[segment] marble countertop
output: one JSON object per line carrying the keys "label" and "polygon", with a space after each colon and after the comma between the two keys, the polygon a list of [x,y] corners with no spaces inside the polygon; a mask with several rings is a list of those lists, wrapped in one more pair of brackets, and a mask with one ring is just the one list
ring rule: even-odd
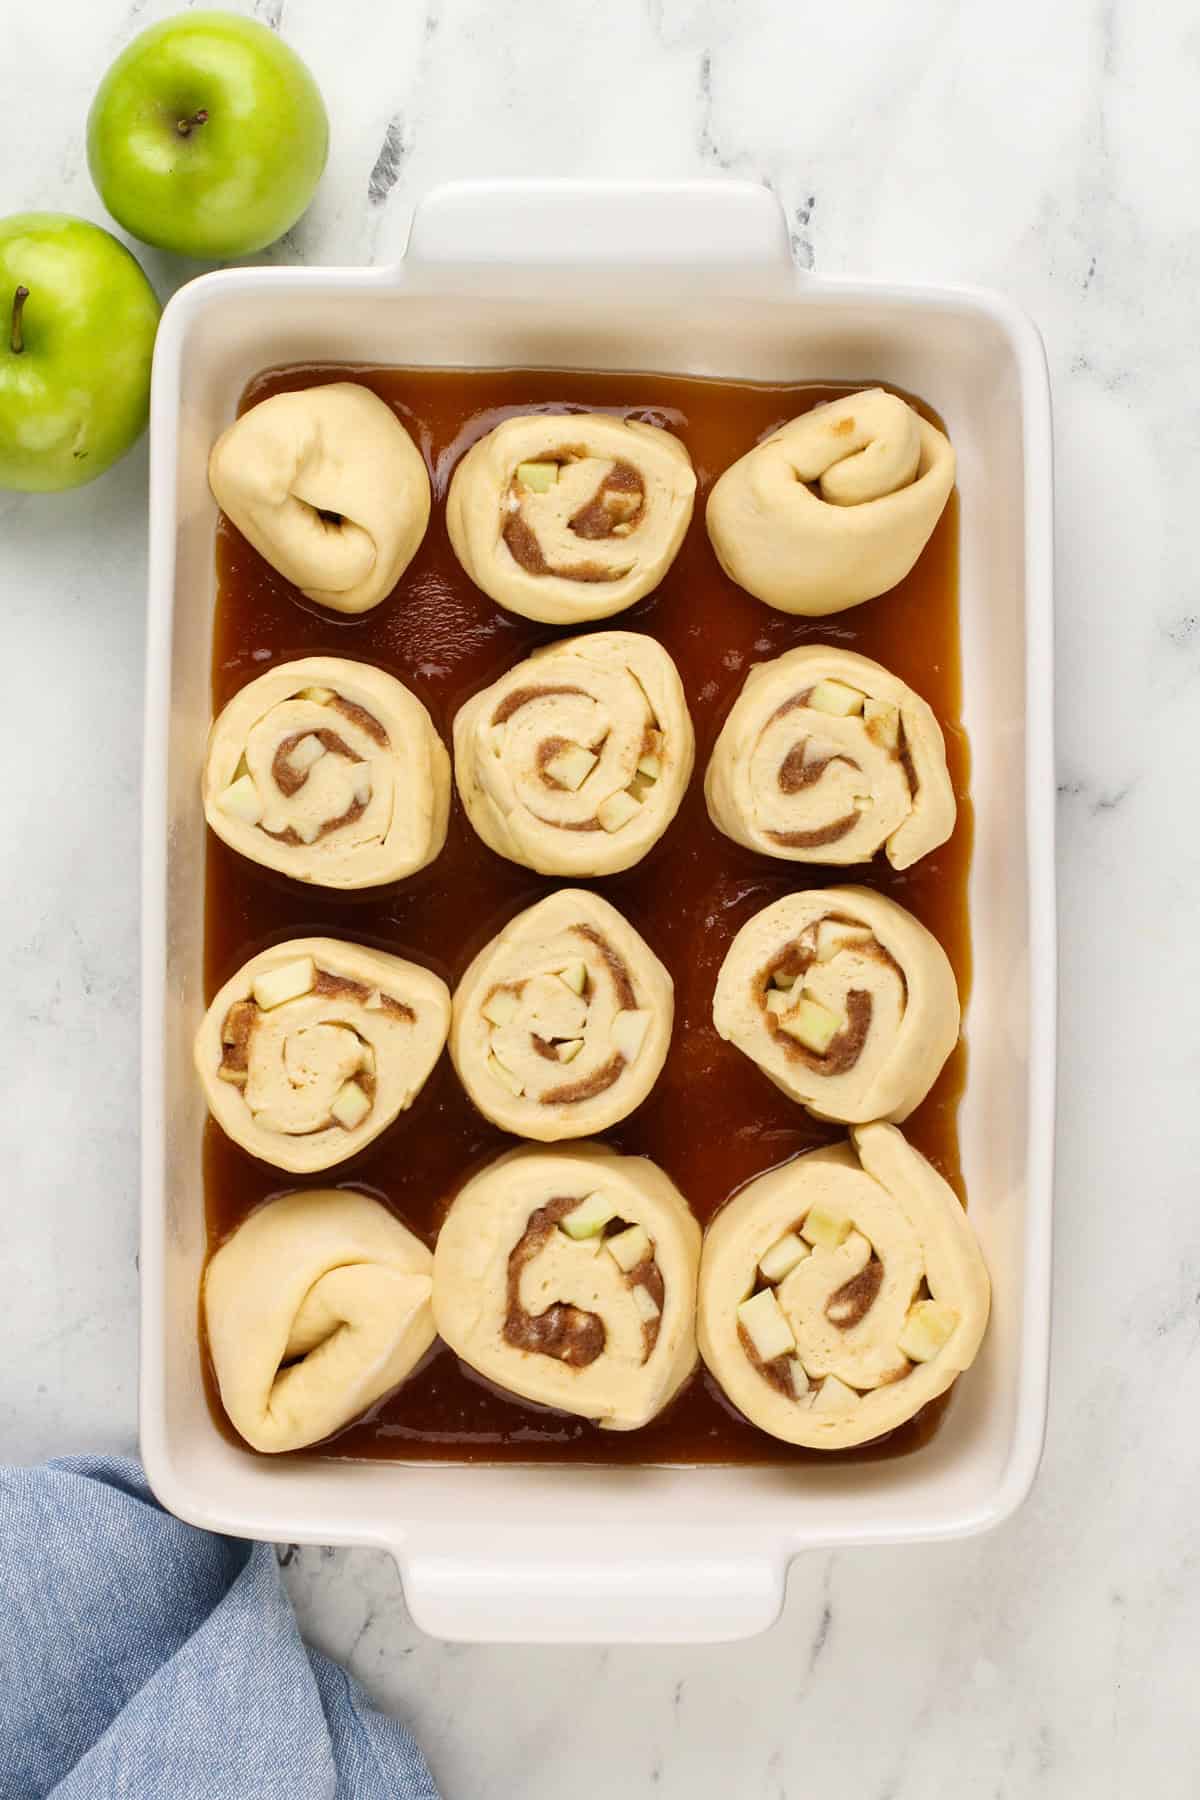
{"label": "marble countertop", "polygon": [[[1199,1608],[1200,1235],[1195,1224],[1200,1054],[1187,994],[1200,971],[1193,916],[1200,860],[1187,828],[1196,790],[1200,615],[1192,550],[1200,470],[1200,417],[1185,359],[1194,355],[1200,243],[1195,211],[1200,30],[1184,0],[1010,0],[1004,7],[876,0],[838,9],[797,0],[573,0],[521,9],[472,0],[258,0],[319,74],[336,127],[331,162],[314,208],[273,254],[284,261],[379,262],[401,253],[413,204],[436,181],[470,175],[690,176],[725,171],[769,182],[785,205],[798,260],[820,272],[983,283],[1007,290],[1045,330],[1055,391],[1058,462],[1059,804],[1063,1004],[1054,1383],[1046,1461],[1032,1500],[1006,1528],[975,1542],[806,1558],[795,1565],[785,1619],[762,1640],[715,1649],[460,1649],[424,1639],[408,1621],[393,1566],[381,1556],[307,1549],[291,1555],[286,1574],[305,1629],[415,1726],[449,1800],[546,1800],[561,1793],[784,1797],[848,1792],[885,1799],[1122,1795],[1151,1768],[1160,1800],[1194,1794],[1200,1722],[1193,1691]],[[7,1097],[6,1297],[0,1359],[0,1444],[9,1459],[134,1445],[136,1420],[137,898],[146,462],[144,446],[98,484],[65,499],[0,495],[9,681],[0,729],[10,834],[0,911],[7,958],[0,1054]],[[136,28],[175,9],[163,0],[59,0],[9,11],[0,140],[6,208],[49,207],[103,218],[82,157],[85,112],[98,75]],[[164,294],[191,270],[149,254],[145,262]]]}

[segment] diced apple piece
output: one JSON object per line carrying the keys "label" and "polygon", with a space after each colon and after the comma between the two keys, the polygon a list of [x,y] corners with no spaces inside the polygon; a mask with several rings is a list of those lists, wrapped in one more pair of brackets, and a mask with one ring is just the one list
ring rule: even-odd
{"label": "diced apple piece", "polygon": [[619,790],[599,804],[596,816],[603,829],[610,834],[619,830],[637,816],[640,810],[640,803],[626,790]]}
{"label": "diced apple piece", "polygon": [[604,1240],[605,1247],[612,1255],[622,1269],[627,1273],[647,1259],[651,1252],[651,1241],[643,1226],[635,1225]]}
{"label": "diced apple piece", "polygon": [[614,1218],[618,1216],[618,1206],[602,1192],[596,1192],[586,1197],[560,1221],[561,1228],[569,1237],[579,1240],[595,1236]]}
{"label": "diced apple piece", "polygon": [[359,1066],[361,1071],[371,1076],[375,1075],[376,1067],[376,1059],[374,1050],[371,1045],[363,1043],[360,1048],[360,1055]]}
{"label": "diced apple piece", "polygon": [[310,733],[299,740],[288,754],[287,760],[291,767],[298,772],[305,772],[326,754],[325,748],[320,739],[314,734]]}
{"label": "diced apple piece", "polygon": [[843,717],[861,713],[864,707],[865,697],[861,691],[835,679],[819,680],[810,692],[807,703],[810,708],[835,716]]}
{"label": "diced apple piece", "polygon": [[787,1359],[786,1368],[790,1379],[794,1398],[798,1399],[803,1397],[809,1392],[811,1385],[807,1372],[799,1356],[793,1356]]}
{"label": "diced apple piece", "polygon": [[633,523],[627,521],[622,521],[611,526],[610,536],[626,537],[630,535],[634,529]]}
{"label": "diced apple piece", "polygon": [[483,1017],[492,1025],[502,1027],[510,1023],[519,1010],[519,996],[510,988],[498,987],[489,996],[481,1009]]}
{"label": "diced apple piece", "polygon": [[805,1258],[810,1254],[809,1246],[794,1232],[789,1232],[772,1245],[759,1260],[759,1270],[766,1281],[777,1285]]}
{"label": "diced apple piece", "polygon": [[360,1085],[354,1081],[348,1081],[341,1088],[331,1104],[330,1111],[333,1119],[347,1130],[353,1130],[364,1120],[371,1109],[370,1100]]}
{"label": "diced apple piece", "polygon": [[637,766],[637,772],[650,781],[656,781],[661,778],[662,770],[661,758],[656,754],[647,753],[640,757]]}
{"label": "diced apple piece", "polygon": [[611,1036],[614,1045],[629,1064],[635,1061],[642,1047],[651,1019],[650,1011],[642,1009],[629,1009],[617,1013],[612,1021]]}
{"label": "diced apple piece", "polygon": [[795,972],[790,973],[783,969],[776,969],[771,978],[771,986],[786,992],[790,992],[794,988],[799,978]]}
{"label": "diced apple piece", "polygon": [[749,1338],[759,1359],[766,1364],[779,1356],[791,1354],[795,1349],[795,1337],[772,1288],[762,1289],[737,1307],[738,1322]]}
{"label": "diced apple piece", "polygon": [[857,1405],[860,1399],[859,1394],[833,1374],[825,1377],[812,1402],[812,1410],[823,1412],[839,1412],[852,1408]]}
{"label": "diced apple piece", "polygon": [[833,919],[824,919],[819,922],[817,929],[817,959],[821,962],[831,961],[841,950],[860,946],[869,942],[873,935],[869,928]]}
{"label": "diced apple piece", "polygon": [[240,1086],[244,1086],[248,1079],[248,1070],[244,1068],[233,1068],[223,1063],[218,1068],[217,1073],[219,1078],[229,1083]]}
{"label": "diced apple piece", "polygon": [[823,1055],[845,1021],[819,1002],[803,993],[795,1007],[780,1019],[781,1028],[816,1055]]}
{"label": "diced apple piece", "polygon": [[563,1063],[571,1063],[583,1048],[584,1038],[559,1041],[557,1048],[558,1060]]}
{"label": "diced apple piece", "polygon": [[270,1010],[310,992],[315,985],[316,973],[314,960],[309,956],[296,959],[264,972],[254,980],[252,991],[254,1000],[261,1010]]}
{"label": "diced apple piece", "polygon": [[573,792],[578,790],[599,761],[594,753],[579,744],[571,744],[558,753],[545,764],[545,773],[565,788]]}
{"label": "diced apple piece", "polygon": [[548,492],[558,481],[558,466],[555,462],[531,461],[519,464],[516,471],[516,479],[520,485],[533,492]]}
{"label": "diced apple piece", "polygon": [[926,1362],[932,1360],[946,1344],[958,1324],[959,1316],[955,1309],[944,1303],[931,1299],[916,1302],[910,1309],[898,1340],[898,1347],[904,1355],[914,1362]]}
{"label": "diced apple piece", "polygon": [[853,1226],[851,1217],[834,1208],[818,1204],[810,1209],[800,1229],[801,1236],[812,1246],[828,1250],[837,1249],[848,1238]]}
{"label": "diced apple piece", "polygon": [[292,828],[303,844],[310,845],[315,842],[321,834],[322,826],[320,822],[313,820],[298,819],[293,821]]}
{"label": "diced apple piece", "polygon": [[488,1057],[486,1066],[490,1074],[515,1097],[523,1097],[524,1089],[519,1079],[506,1068],[493,1054]]}
{"label": "diced apple piece", "polygon": [[301,691],[299,697],[319,705],[327,705],[336,697],[334,691],[327,687],[319,686],[314,686]]}
{"label": "diced apple piece", "polygon": [[222,792],[217,801],[221,811],[245,824],[253,826],[259,823],[263,815],[263,806],[252,777],[248,773],[241,776]]}
{"label": "diced apple piece", "polygon": [[558,972],[559,976],[575,994],[582,995],[587,985],[587,968],[585,962],[579,961],[570,964]]}
{"label": "diced apple piece", "polygon": [[792,1003],[790,993],[773,987],[767,991],[765,999],[767,1010],[777,1018],[790,1010]]}
{"label": "diced apple piece", "polygon": [[639,1283],[631,1289],[634,1305],[644,1323],[651,1323],[660,1317],[661,1310],[654,1297],[645,1286]]}
{"label": "diced apple piece", "polygon": [[363,1004],[365,1010],[383,1010],[383,997],[379,989],[374,989],[367,997]]}
{"label": "diced apple piece", "polygon": [[882,747],[891,750],[898,749],[900,738],[900,714],[898,708],[883,702],[868,698],[865,702],[863,712],[869,736]]}
{"label": "diced apple piece", "polygon": [[354,785],[353,790],[354,798],[357,803],[364,806],[369,802],[372,791],[371,773],[369,764],[363,763],[352,766],[351,773]]}

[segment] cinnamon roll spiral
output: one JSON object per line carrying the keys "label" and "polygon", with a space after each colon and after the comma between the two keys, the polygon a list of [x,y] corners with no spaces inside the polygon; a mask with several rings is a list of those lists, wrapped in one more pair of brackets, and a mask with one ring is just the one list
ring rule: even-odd
{"label": "cinnamon roll spiral", "polygon": [[705,1237],[698,1292],[698,1339],[704,1361],[732,1402],[758,1427],[794,1445],[833,1450],[867,1443],[903,1424],[971,1367],[989,1319],[990,1290],[986,1268],[969,1221],[952,1189],[896,1128],[877,1122],[852,1130],[850,1142],[806,1154],[750,1182],[712,1220]]}
{"label": "cinnamon roll spiral", "polygon": [[960,1011],[954,974],[939,941],[905,909],[869,889],[847,886],[789,894],[755,914],[734,938],[718,975],[712,1014],[718,1033],[757,1063],[775,1084],[817,1116],[855,1123],[906,1118],[928,1092],[958,1039]]}
{"label": "cinnamon roll spiral", "polygon": [[407,877],[437,858],[446,839],[451,789],[450,759],[423,704],[397,680],[371,665],[330,657],[314,657],[274,667],[239,691],[211,726],[203,779],[205,814],[214,832],[242,855],[303,882],[330,888],[360,889]]}
{"label": "cinnamon roll spiral", "polygon": [[599,1145],[580,1144],[562,1152],[526,1147],[509,1153],[471,1179],[453,1201],[441,1230],[434,1258],[433,1314],[440,1334],[462,1360],[495,1383],[528,1400],[588,1418],[609,1430],[635,1430],[660,1412],[695,1368],[695,1292],[701,1233],[682,1196],[661,1169],[645,1158],[621,1156]]}
{"label": "cinnamon roll spiral", "polygon": [[331,1167],[362,1149],[413,1103],[442,1051],[450,1021],[450,996],[445,984],[429,971],[398,957],[334,939],[312,938],[285,942],[252,958],[217,993],[196,1036],[195,1061],[212,1114],[228,1135],[251,1154],[289,1172],[306,1173]]}
{"label": "cinnamon roll spiral", "polygon": [[636,632],[608,631],[551,644],[462,706],[454,722],[455,773],[460,795],[475,830],[494,851],[541,873],[579,877],[615,873],[637,863],[664,833],[682,801],[694,763],[694,735],[680,680],[670,656],[652,639]]}
{"label": "cinnamon roll spiral", "polygon": [[662,963],[616,909],[590,892],[563,888],[519,915],[474,959],[455,992],[449,1050],[462,1083],[479,1110],[504,1129],[542,1142],[577,1137],[603,1130],[629,1114],[651,1092],[665,1061],[673,1026],[673,983]]}
{"label": "cinnamon roll spiral", "polygon": [[503,608],[535,620],[568,625],[603,618],[627,608],[657,586],[680,548],[692,513],[696,481],[688,451],[678,439],[659,427],[607,415],[538,413],[507,419],[474,445],[456,468],[447,497],[447,525],[454,550],[467,575]]}
{"label": "cinnamon roll spiral", "polygon": [[941,730],[929,705],[904,683],[867,657],[832,646],[804,646],[753,668],[719,736],[706,774],[705,793],[711,819],[726,835],[752,849],[780,859],[838,865],[869,861],[882,847],[894,869],[905,869],[945,841],[953,831],[957,810]]}

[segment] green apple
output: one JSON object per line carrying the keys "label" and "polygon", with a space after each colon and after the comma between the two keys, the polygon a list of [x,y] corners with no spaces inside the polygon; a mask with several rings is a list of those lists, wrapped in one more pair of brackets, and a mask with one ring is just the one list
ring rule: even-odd
{"label": "green apple", "polygon": [[213,260],[248,255],[275,241],[294,224],[309,204],[324,167],[328,148],[328,120],[320,91],[303,61],[265,25],[227,12],[191,12],[169,19],[142,32],[108,70],[95,96],[88,119],[87,146],[90,172],[106,207],[125,229],[147,243],[192,257]]}
{"label": "green apple", "polygon": [[147,422],[152,354],[160,308],[155,293],[134,256],[107,231],[84,220],[53,213],[27,213],[0,220],[0,487],[45,492],[84,484],[104,472],[137,441]]}

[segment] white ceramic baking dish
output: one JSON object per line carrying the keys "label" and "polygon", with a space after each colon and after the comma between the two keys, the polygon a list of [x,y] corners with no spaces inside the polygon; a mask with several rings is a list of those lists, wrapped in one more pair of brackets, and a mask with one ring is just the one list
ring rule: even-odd
{"label": "white ceramic baking dish", "polygon": [[[191,282],[165,309],[154,363],[145,804],[141,1446],[153,1490],[181,1518],[224,1532],[266,1539],[383,1546],[397,1557],[412,1615],[431,1633],[464,1640],[704,1641],[754,1634],[777,1616],[789,1560],[803,1550],[962,1536],[1000,1523],[1027,1495],[1040,1456],[1047,1390],[1054,1057],[1051,440],[1047,371],[1036,328],[1006,300],[975,292],[817,279],[794,268],[781,209],[767,191],[743,183],[621,185],[468,183],[438,190],[418,209],[406,258],[395,269],[234,269]],[[967,1022],[971,1066],[960,1126],[972,1216],[994,1278],[994,1316],[984,1351],[931,1444],[910,1458],[789,1468],[595,1469],[275,1462],[238,1451],[213,1427],[202,1392],[195,1300],[204,1247],[200,1146],[204,1109],[189,1053],[201,1009],[205,836],[197,779],[208,722],[216,512],[205,479],[207,452],[249,377],[265,366],[306,360],[469,366],[579,366],[787,380],[877,380],[920,393],[942,411],[959,456],[965,716],[972,744],[977,837],[971,888],[975,974]]]}

